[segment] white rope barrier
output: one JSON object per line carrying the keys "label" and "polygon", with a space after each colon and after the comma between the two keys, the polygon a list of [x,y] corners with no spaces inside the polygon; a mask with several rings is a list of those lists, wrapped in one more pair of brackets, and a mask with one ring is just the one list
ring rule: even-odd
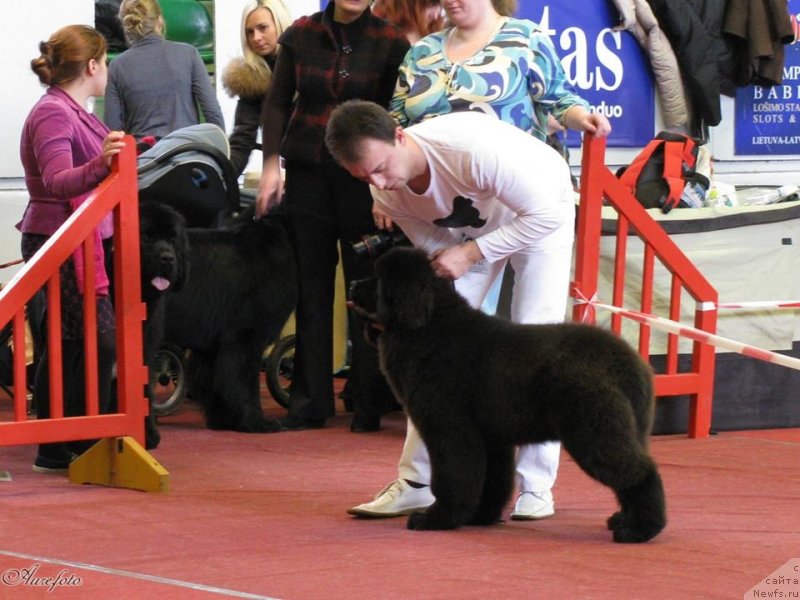
{"label": "white rope barrier", "polygon": [[800,301],[781,301],[777,302],[773,301],[750,301],[752,302],[729,303],[719,303],[716,305],[718,309],[732,309],[755,308],[782,309],[793,309],[800,308]]}
{"label": "white rope barrier", "polygon": [[[745,344],[691,327],[672,320],[595,301],[580,298],[575,301],[596,308],[601,308],[627,317],[638,322],[649,325],[653,328],[744,355],[753,358],[788,367],[800,371],[800,359],[790,357],[767,350]],[[763,304],[755,303],[727,304],[729,305],[717,304],[718,308],[749,308],[754,304]],[[762,303],[774,308],[778,304],[797,304],[797,308],[800,308],[800,302],[793,303]]]}

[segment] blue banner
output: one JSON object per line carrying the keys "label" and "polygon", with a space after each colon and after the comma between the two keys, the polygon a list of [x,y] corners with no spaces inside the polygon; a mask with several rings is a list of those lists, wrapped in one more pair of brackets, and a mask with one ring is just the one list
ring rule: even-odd
{"label": "blue banner", "polygon": [[[635,38],[628,32],[612,31],[618,17],[611,1],[561,0],[550,4],[520,2],[519,17],[533,20],[549,35],[556,49],[569,80],[579,95],[588,101],[594,111],[600,112],[609,118],[612,125],[612,133],[608,141],[608,147],[642,147],[650,141],[654,134],[655,112],[654,82],[648,60]],[[572,131],[568,137],[568,145],[575,147],[580,145],[579,135]]]}
{"label": "blue banner", "polygon": [[789,9],[795,34],[794,43],[785,46],[785,59],[783,71],[783,80],[781,85],[766,87],[756,85],[738,89],[735,100],[734,151],[736,155],[800,155],[800,125],[798,121],[800,114],[800,0],[789,0]]}

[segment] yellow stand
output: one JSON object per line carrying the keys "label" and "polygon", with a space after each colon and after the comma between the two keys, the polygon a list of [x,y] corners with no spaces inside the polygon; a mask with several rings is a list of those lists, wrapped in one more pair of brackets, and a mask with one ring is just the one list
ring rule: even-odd
{"label": "yellow stand", "polygon": [[169,485],[169,474],[133,437],[103,438],[69,465],[69,479],[72,484],[94,484],[112,487],[119,487],[144,491],[167,493]]}
{"label": "yellow stand", "polygon": [[[334,307],[333,336],[333,359],[332,372],[336,373],[346,366],[347,360],[348,324],[348,310],[346,306],[346,292],[341,259],[337,265],[336,274]],[[360,330],[356,335],[363,335]]]}

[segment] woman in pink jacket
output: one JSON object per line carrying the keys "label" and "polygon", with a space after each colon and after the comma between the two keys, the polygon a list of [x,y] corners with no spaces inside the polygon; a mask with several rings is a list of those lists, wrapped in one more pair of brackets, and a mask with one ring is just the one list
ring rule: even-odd
{"label": "woman in pink jacket", "polygon": [[[31,69],[48,88],[29,114],[23,127],[20,149],[29,201],[22,220],[17,226],[22,233],[21,246],[23,258],[28,261],[108,174],[112,157],[124,147],[123,132],[110,132],[103,123],[86,109],[90,97],[103,95],[107,78],[105,38],[92,28],[82,25],[70,25],[58,30],[45,42],[40,43],[40,55],[31,61]],[[79,284],[82,265],[68,259],[60,271],[64,394],[64,416],[85,414],[84,390],[82,288]],[[101,412],[107,410],[111,389],[111,375],[115,351],[114,312],[109,293],[109,278],[104,267],[112,233],[112,222],[110,214],[101,225],[93,259],[97,267],[97,300],[99,391]],[[85,449],[86,443],[40,444],[33,469],[40,472],[64,471],[78,451]],[[33,388],[39,418],[49,418],[48,356],[45,348],[38,365]],[[44,319],[35,325],[45,327]]]}

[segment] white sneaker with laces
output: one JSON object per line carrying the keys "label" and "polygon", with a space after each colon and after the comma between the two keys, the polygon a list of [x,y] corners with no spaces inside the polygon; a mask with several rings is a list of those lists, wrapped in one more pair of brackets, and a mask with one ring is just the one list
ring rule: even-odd
{"label": "white sneaker with laces", "polygon": [[376,518],[382,518],[395,517],[425,511],[435,500],[435,499],[428,485],[416,489],[403,479],[397,479],[388,485],[376,495],[374,500],[348,509],[349,514],[361,517]]}
{"label": "white sneaker with laces", "polygon": [[513,511],[511,515],[511,520],[535,520],[547,518],[554,515],[554,504],[552,492],[549,490],[542,492],[520,492]]}

